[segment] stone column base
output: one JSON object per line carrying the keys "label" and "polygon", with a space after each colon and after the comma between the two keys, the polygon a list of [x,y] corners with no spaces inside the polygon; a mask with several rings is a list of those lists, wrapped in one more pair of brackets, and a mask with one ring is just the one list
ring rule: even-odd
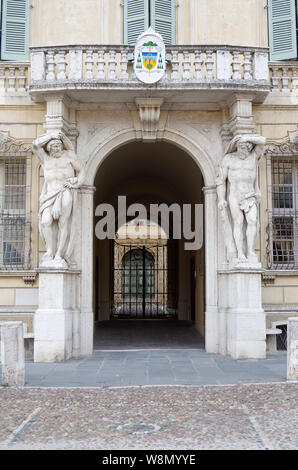
{"label": "stone column base", "polygon": [[34,316],[34,362],[54,362],[66,360],[76,355],[79,348],[77,336],[79,310],[78,307],[78,285],[79,271],[61,270],[39,269],[39,307]]}

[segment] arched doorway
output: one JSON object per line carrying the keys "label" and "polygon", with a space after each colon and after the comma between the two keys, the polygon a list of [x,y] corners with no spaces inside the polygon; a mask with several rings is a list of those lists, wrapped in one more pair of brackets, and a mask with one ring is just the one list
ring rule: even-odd
{"label": "arched doorway", "polygon": [[[114,318],[156,318],[163,319],[174,318],[193,323],[203,337],[205,333],[205,283],[204,248],[189,250],[185,249],[186,237],[181,227],[181,239],[175,239],[173,232],[174,219],[170,217],[169,237],[164,243],[150,242],[150,238],[142,239],[137,243],[122,243],[118,240],[98,240],[94,237],[94,303],[95,321],[99,323]],[[118,196],[126,196],[128,206],[132,204],[143,204],[147,209],[152,204],[164,204],[168,207],[176,205],[182,208],[188,204],[193,210],[195,205],[204,204],[204,179],[199,167],[188,154],[176,146],[163,142],[148,145],[134,142],[120,147],[110,154],[99,167],[94,183],[95,188],[95,207],[103,203],[112,205],[118,217]]]}
{"label": "arched doorway", "polygon": [[[106,245],[98,250],[97,242],[94,238],[94,210],[99,201],[106,198],[107,188],[115,188],[113,172],[120,176],[119,167],[115,167],[115,163],[109,167],[104,165],[118,150],[136,142],[136,130],[131,128],[116,133],[111,127],[107,137],[104,141],[97,135],[85,150],[89,156],[87,161],[85,186],[81,190],[80,206],[81,210],[81,233],[78,250],[81,269],[80,282],[80,317],[77,325],[79,350],[81,355],[92,355],[93,347],[94,319],[98,322],[98,313],[95,309],[96,297],[100,295],[100,303],[101,317],[108,320],[111,300],[108,287],[111,281],[109,240],[102,243]],[[220,325],[218,309],[218,278],[217,273],[218,255],[221,251],[218,246],[217,210],[215,180],[216,174],[212,159],[200,145],[185,134],[175,129],[168,128],[164,130],[162,143],[170,145],[170,149],[177,149],[181,152],[183,160],[193,161],[195,169],[199,172],[201,179],[200,185],[193,181],[195,188],[200,188],[201,194],[203,189],[204,213],[204,259],[200,263],[196,253],[196,265],[205,275],[205,285],[201,282],[200,290],[205,294],[205,352],[216,353],[220,352],[220,341],[219,332],[225,325]],[[166,199],[164,181],[158,183],[159,194],[155,193],[153,199],[157,200]],[[184,314],[183,290],[179,288],[178,314]],[[185,168],[182,164],[180,168],[180,180],[185,182],[185,186],[191,190],[190,184],[181,178]],[[155,144],[146,145],[142,148],[151,147],[150,155],[155,156]],[[155,158],[155,164],[151,167],[159,167],[159,162],[168,163],[168,159],[161,159],[157,163]],[[100,290],[95,288],[99,279],[104,284]],[[119,181],[117,192],[121,194],[122,187]],[[154,181],[152,191],[158,182]],[[138,162],[143,160],[141,153]],[[152,185],[152,176],[149,181]],[[135,198],[131,197],[129,203]],[[129,179],[126,173],[125,178]],[[180,262],[180,252],[178,258]]]}

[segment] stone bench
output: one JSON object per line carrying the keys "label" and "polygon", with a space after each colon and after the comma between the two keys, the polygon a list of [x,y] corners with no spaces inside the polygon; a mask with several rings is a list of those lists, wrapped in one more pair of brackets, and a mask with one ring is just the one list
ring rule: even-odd
{"label": "stone bench", "polygon": [[272,353],[273,353],[277,352],[276,341],[276,335],[281,334],[282,332],[282,330],[277,328],[266,329],[266,337],[268,337],[267,342],[267,352]]}
{"label": "stone bench", "polygon": [[13,321],[2,321],[0,324],[1,348],[2,383],[3,386],[24,386],[25,382],[25,365],[24,342],[24,333],[23,322]]}

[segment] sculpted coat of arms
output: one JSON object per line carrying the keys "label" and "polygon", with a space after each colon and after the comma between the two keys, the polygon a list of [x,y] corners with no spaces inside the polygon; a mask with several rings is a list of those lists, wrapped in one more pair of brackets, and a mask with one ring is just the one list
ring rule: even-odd
{"label": "sculpted coat of arms", "polygon": [[138,39],[135,47],[134,70],[137,78],[144,83],[151,84],[158,82],[164,75],[165,71],[165,45],[161,35],[157,33],[150,27],[147,31],[141,34]]}

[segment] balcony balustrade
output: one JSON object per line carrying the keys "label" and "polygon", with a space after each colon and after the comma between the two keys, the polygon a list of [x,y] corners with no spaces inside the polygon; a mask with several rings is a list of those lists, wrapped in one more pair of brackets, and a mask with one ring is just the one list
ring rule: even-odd
{"label": "balcony balustrade", "polygon": [[[260,103],[269,91],[282,96],[298,96],[298,62],[268,62],[268,50],[263,48],[254,48],[223,46],[173,46],[167,49],[166,73],[161,81],[154,85],[145,85],[136,78],[133,68],[133,48],[129,46],[70,46],[50,48],[31,48],[31,63],[0,61],[0,96],[27,96],[29,91],[34,99],[42,99],[42,95],[59,91],[68,93],[75,99],[84,93],[87,100],[86,92],[97,91],[91,94],[95,101],[105,101],[107,97],[116,101],[129,100],[129,96],[144,95],[144,90],[150,90],[152,96],[169,97],[169,101],[198,101],[199,97],[213,101],[224,99],[232,92],[250,91],[256,96],[255,101]],[[198,93],[201,89],[205,93]],[[178,95],[177,91],[184,92]]]}
{"label": "balcony balustrade", "polygon": [[298,62],[271,62],[270,65],[270,79],[272,86],[272,92],[276,93],[289,94],[297,94],[298,86]]}
{"label": "balcony balustrade", "polygon": [[[133,64],[133,50],[131,46],[110,45],[108,46],[69,46],[45,48],[31,48],[31,78],[30,91],[33,98],[45,93],[64,91],[74,99],[88,99],[85,92],[92,90],[97,93],[91,93],[93,101],[103,101],[115,99],[117,102],[126,101],[144,94],[144,90],[152,90],[151,96],[166,98],[168,102],[183,101],[195,102],[200,101],[217,101],[228,97],[234,91],[254,92],[256,102],[261,102],[270,90],[268,59],[268,48],[255,48],[224,46],[174,46],[167,48],[166,74],[158,83],[148,86],[139,81],[135,75]],[[177,91],[184,91],[177,96]],[[200,89],[205,93],[197,93]]]}
{"label": "balcony balustrade", "polygon": [[23,96],[28,94],[29,64],[26,62],[23,63],[7,62],[0,61],[0,96],[13,96],[17,95],[19,96]]}

